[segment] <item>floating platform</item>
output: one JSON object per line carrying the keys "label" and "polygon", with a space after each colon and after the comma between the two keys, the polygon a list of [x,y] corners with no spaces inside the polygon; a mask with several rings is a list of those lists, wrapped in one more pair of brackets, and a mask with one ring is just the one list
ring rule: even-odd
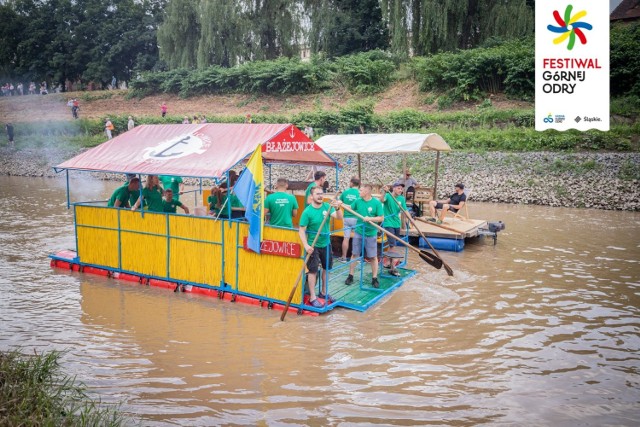
{"label": "floating platform", "polygon": [[[329,290],[334,302],[330,304],[319,298],[325,306],[321,308],[306,307],[309,302],[308,295],[304,296],[302,306],[289,306],[289,312],[304,315],[317,316],[338,307],[342,307],[362,312],[376,303],[394,290],[402,285],[405,280],[414,275],[415,271],[402,268],[395,268],[401,276],[394,276],[387,274],[387,269],[379,268],[379,288],[371,288],[371,268],[367,262],[362,269],[357,267],[354,275],[355,281],[351,286],[344,283],[349,271],[349,263],[358,261],[342,262],[335,260],[334,267],[329,273]],[[229,285],[219,287],[175,281],[132,272],[123,272],[115,269],[85,264],[79,261],[77,253],[71,250],[62,250],[50,256],[51,260],[51,267],[66,270],[88,274],[92,274],[142,285],[164,288],[177,292],[193,293],[217,298],[231,302],[237,302],[282,311],[286,305],[282,302],[239,292]]]}

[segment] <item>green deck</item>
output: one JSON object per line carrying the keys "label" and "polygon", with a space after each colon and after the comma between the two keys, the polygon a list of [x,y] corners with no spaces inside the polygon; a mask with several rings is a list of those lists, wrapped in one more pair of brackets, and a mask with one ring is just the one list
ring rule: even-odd
{"label": "green deck", "polygon": [[396,277],[389,275],[387,268],[380,268],[378,276],[380,287],[376,289],[371,286],[371,268],[369,263],[364,263],[364,269],[360,268],[361,261],[355,261],[356,267],[354,274],[354,282],[351,286],[344,283],[349,271],[349,263],[343,263],[335,260],[332,271],[329,274],[329,294],[334,298],[335,303],[323,310],[318,310],[322,312],[327,311],[338,306],[365,312],[366,309],[401,285],[405,280],[415,274],[415,271],[402,268],[396,268],[401,275]]}

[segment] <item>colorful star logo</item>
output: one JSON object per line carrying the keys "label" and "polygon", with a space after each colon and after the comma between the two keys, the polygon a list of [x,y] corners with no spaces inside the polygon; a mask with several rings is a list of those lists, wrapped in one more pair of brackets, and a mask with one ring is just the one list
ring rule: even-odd
{"label": "colorful star logo", "polygon": [[556,9],[553,13],[555,20],[560,26],[547,25],[547,29],[552,32],[562,34],[553,40],[553,44],[559,44],[563,42],[568,38],[567,50],[572,50],[575,44],[576,39],[576,35],[583,45],[587,43],[587,39],[582,29],[588,30],[592,30],[592,25],[588,23],[579,21],[582,18],[588,14],[585,10],[576,13],[573,17],[571,14],[573,7],[572,5],[567,5],[564,15],[564,19],[561,18],[559,13]]}

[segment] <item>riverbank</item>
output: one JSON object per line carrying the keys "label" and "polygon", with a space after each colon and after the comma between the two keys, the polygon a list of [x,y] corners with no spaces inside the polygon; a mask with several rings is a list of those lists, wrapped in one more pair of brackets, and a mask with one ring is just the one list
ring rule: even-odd
{"label": "riverbank", "polygon": [[[444,197],[452,191],[456,182],[462,182],[471,190],[470,201],[492,202],[635,211],[640,211],[640,153],[599,153],[592,152],[576,153],[540,152],[453,152],[441,156],[438,184],[438,197]],[[0,151],[0,174],[19,176],[58,178],[65,176],[52,171],[54,166],[79,153],[82,150],[45,148],[16,150],[2,147]],[[402,166],[402,156],[398,155],[363,156],[362,177],[364,182],[378,183],[378,178],[390,183],[398,177]],[[414,177],[420,184],[432,186],[435,155],[431,153],[408,156],[408,162]],[[357,174],[357,157],[353,156],[335,156],[344,167],[340,174],[340,188],[346,188],[350,177]],[[273,179],[282,175],[293,180],[302,180],[307,171],[296,167],[274,167],[272,173]],[[101,174],[92,174],[93,179],[122,179],[121,175]],[[328,170],[329,180],[333,185],[335,178],[334,173]],[[76,173],[73,178],[86,179],[86,174]]]}

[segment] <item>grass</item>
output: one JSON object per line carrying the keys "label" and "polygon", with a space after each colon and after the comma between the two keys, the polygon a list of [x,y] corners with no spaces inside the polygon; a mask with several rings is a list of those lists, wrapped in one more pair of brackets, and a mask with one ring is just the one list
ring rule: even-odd
{"label": "grass", "polygon": [[60,372],[59,360],[62,353],[54,351],[41,354],[25,355],[16,350],[8,352],[0,352],[0,426],[119,426],[124,424],[125,418],[111,407],[106,407],[88,396],[86,386],[76,383],[75,378],[64,375]]}

